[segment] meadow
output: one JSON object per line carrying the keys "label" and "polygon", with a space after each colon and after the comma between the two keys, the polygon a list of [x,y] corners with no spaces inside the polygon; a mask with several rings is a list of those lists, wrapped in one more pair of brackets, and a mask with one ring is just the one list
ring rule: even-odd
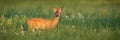
{"label": "meadow", "polygon": [[[113,0],[109,1],[105,0],[74,0],[51,0],[53,1],[45,0],[20,0],[11,0],[13,1],[5,0],[1,0],[0,7],[0,40],[120,40],[120,10],[120,1],[118,0]],[[31,18],[39,18],[50,19],[54,19],[54,15],[52,11],[52,7],[56,7],[58,9],[59,7],[63,7],[63,12],[61,13],[59,21],[56,27],[57,28],[55,28],[51,30],[47,30],[41,31],[43,30],[37,30],[34,32],[29,32],[28,30],[27,21]]]}

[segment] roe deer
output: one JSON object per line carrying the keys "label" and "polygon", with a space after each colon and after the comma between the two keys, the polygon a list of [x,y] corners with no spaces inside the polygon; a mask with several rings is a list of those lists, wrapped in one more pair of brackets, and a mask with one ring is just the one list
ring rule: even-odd
{"label": "roe deer", "polygon": [[59,10],[55,10],[57,9],[53,7],[52,11],[55,13],[55,18],[52,20],[48,20],[40,18],[31,18],[31,19],[27,21],[28,29],[33,32],[36,30],[34,29],[42,29],[43,30],[55,28],[56,24],[58,23],[60,14],[62,11],[62,7],[59,8]]}

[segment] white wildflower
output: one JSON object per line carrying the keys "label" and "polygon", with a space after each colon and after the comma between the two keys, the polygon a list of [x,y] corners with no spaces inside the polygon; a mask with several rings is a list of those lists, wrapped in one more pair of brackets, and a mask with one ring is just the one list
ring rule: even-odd
{"label": "white wildflower", "polygon": [[19,35],[19,33],[16,33],[16,35]]}
{"label": "white wildflower", "polygon": [[68,19],[69,18],[66,14],[65,18]]}
{"label": "white wildflower", "polygon": [[6,32],[6,30],[3,26],[1,32]]}
{"label": "white wildflower", "polygon": [[7,22],[7,24],[11,24],[11,19],[8,19]]}
{"label": "white wildflower", "polygon": [[70,16],[73,18],[75,18],[74,14]]}
{"label": "white wildflower", "polygon": [[18,32],[22,35],[24,35],[25,32],[23,31]]}
{"label": "white wildflower", "polygon": [[104,29],[103,32],[108,32],[108,30]]}
{"label": "white wildflower", "polygon": [[23,30],[24,29],[23,26],[20,26],[20,30]]}
{"label": "white wildflower", "polygon": [[81,17],[81,19],[85,17],[83,16],[82,15],[79,11],[78,15],[80,19]]}
{"label": "white wildflower", "polygon": [[69,28],[69,26],[66,27]]}
{"label": "white wildflower", "polygon": [[76,26],[73,25],[72,27],[74,28]]}

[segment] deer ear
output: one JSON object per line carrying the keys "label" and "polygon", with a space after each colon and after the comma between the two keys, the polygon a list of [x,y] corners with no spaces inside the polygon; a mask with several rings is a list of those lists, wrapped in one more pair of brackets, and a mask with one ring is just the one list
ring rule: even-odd
{"label": "deer ear", "polygon": [[53,7],[52,10],[54,13],[57,11],[55,7]]}
{"label": "deer ear", "polygon": [[61,13],[63,9],[61,6],[58,11],[60,12],[58,13]]}

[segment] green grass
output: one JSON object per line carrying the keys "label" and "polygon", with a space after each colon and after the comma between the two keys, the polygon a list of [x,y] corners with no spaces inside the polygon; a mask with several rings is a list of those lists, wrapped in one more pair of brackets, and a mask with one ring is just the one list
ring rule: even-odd
{"label": "green grass", "polygon": [[[22,1],[17,1],[13,0],[15,1],[3,1],[8,3],[4,4],[1,3],[0,5],[4,5],[0,7],[0,40],[120,40],[120,15],[120,5],[117,4],[120,2],[116,1],[105,1],[107,0],[100,2],[102,1],[92,1],[88,0],[84,1],[80,0],[80,3],[78,0],[72,1],[60,1],[58,2],[57,0],[53,1]],[[50,30],[46,30],[42,31],[41,30],[37,30],[34,32],[29,32],[27,31],[28,27],[26,23],[30,18],[36,18],[53,19],[54,17],[54,15],[51,8],[54,7],[52,6],[59,8],[61,5],[63,8],[63,12],[61,13],[59,21],[55,29]],[[22,3],[22,4],[19,3],[23,2]],[[74,3],[71,3],[72,2]],[[25,5],[22,5],[23,4]]]}

